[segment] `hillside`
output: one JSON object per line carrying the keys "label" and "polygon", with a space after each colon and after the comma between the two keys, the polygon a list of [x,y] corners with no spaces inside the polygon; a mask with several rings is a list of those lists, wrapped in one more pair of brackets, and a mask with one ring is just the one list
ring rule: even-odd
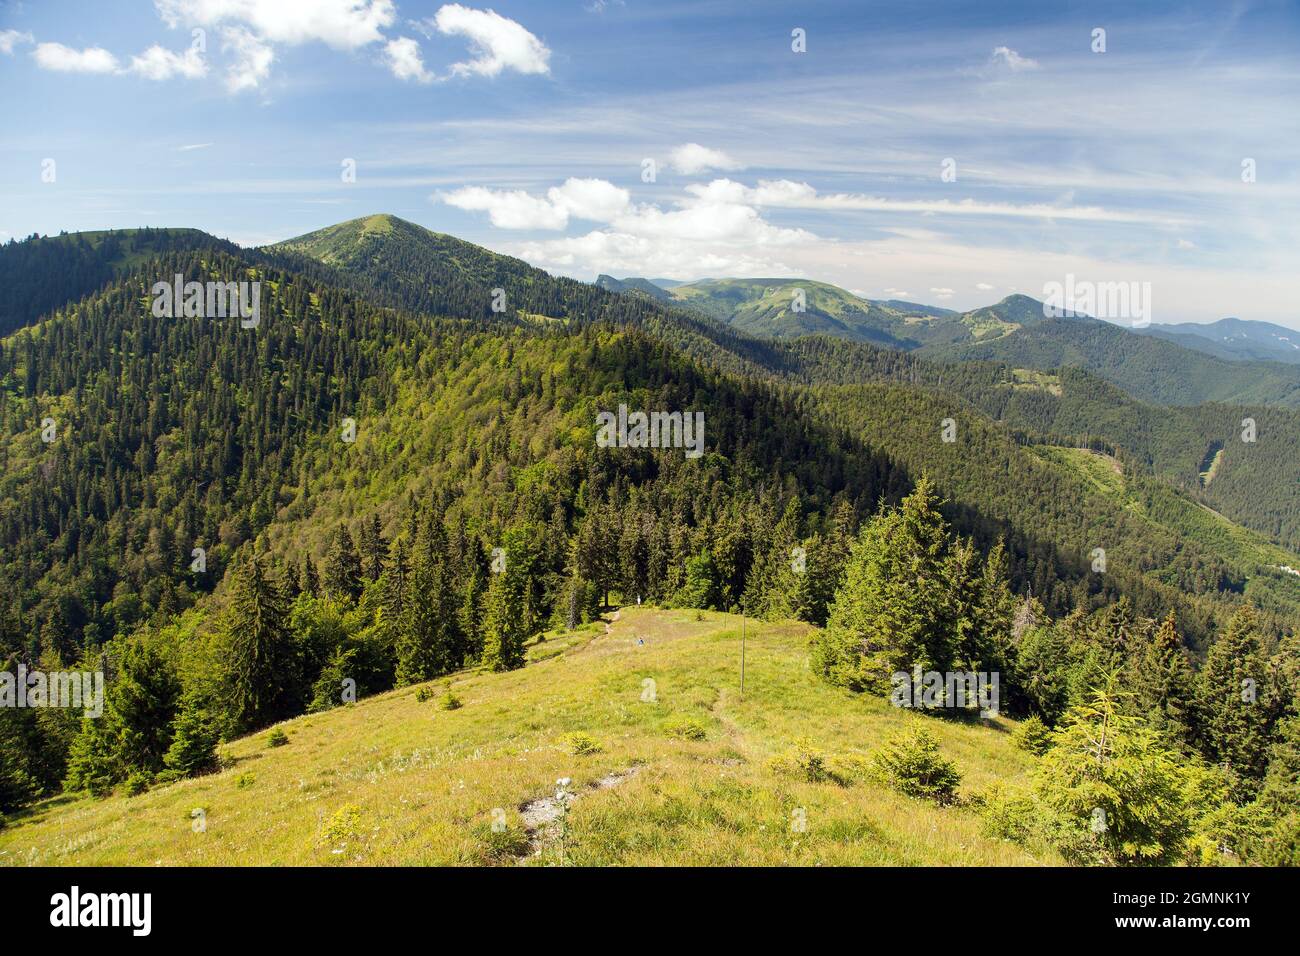
{"label": "hillside", "polygon": [[921,349],[922,356],[949,361],[992,361],[1047,371],[1068,366],[1088,370],[1120,387],[1140,400],[1169,405],[1195,405],[1211,402],[1300,406],[1300,368],[1275,362],[1231,362],[1149,335],[1141,335],[1107,322],[1078,318],[1047,320],[973,342],[956,342]]}
{"label": "hillside", "polygon": [[[1013,747],[1006,718],[986,724],[920,718],[876,698],[854,696],[825,684],[809,671],[805,626],[747,622],[744,696],[739,689],[740,618],[713,613],[625,608],[610,627],[598,623],[533,644],[524,669],[504,674],[464,672],[450,678],[461,709],[440,709],[441,682],[430,700],[419,701],[415,685],[281,724],[289,743],[270,749],[264,732],[224,745],[228,766],[220,773],[153,789],[144,795],[101,800],[60,798],[36,806],[0,831],[0,865],[516,865],[1017,865],[1060,862],[1052,855],[1038,860],[1011,843],[985,837],[973,809],[939,807],[902,796],[872,781],[813,783],[776,772],[767,762],[802,739],[830,754],[865,756],[898,730],[924,722],[963,774],[962,795],[1025,779],[1033,759]],[[546,803],[563,777],[577,796],[560,832]],[[601,750],[576,757],[564,738],[571,733],[587,733]],[[670,735],[673,726],[699,727],[703,740]],[[205,813],[206,832],[194,832],[194,810]],[[493,834],[492,820],[504,820],[507,830]]]}
{"label": "hillside", "polygon": [[21,242],[11,240],[0,247],[0,338],[36,321],[45,314],[98,290],[133,266],[165,252],[212,248],[231,253],[238,247],[195,229],[167,229],[146,228],[74,233],[30,238]]}
{"label": "hillside", "polygon": [[679,304],[702,312],[748,334],[780,339],[813,334],[823,334],[900,348],[908,347],[910,343],[897,335],[907,324],[902,314],[867,301],[833,285],[805,279],[716,279],[682,285],[670,290],[672,299]]}
{"label": "hillside", "polygon": [[1300,331],[1265,322],[1241,320],[1237,318],[1225,318],[1215,322],[1205,323],[1154,324],[1138,331],[1174,342],[1179,345],[1225,359],[1247,361],[1269,361],[1300,365]]}

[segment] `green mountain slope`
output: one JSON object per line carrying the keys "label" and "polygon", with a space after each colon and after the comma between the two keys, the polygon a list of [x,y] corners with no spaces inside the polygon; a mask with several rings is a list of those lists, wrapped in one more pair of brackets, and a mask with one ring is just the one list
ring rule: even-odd
{"label": "green mountain slope", "polygon": [[[0,831],[0,865],[663,865],[1026,865],[1061,862],[983,834],[978,813],[970,807],[943,808],[908,798],[868,779],[812,782],[778,772],[769,761],[801,740],[841,759],[860,759],[919,719],[877,698],[854,697],[823,683],[808,670],[807,627],[747,621],[745,695],[738,686],[740,618],[721,614],[625,608],[609,628],[599,623],[534,644],[526,667],[508,674],[465,672],[451,678],[462,708],[444,712],[412,686],[281,724],[289,743],[271,751],[263,733],[224,746],[230,766],[220,773],[157,788],[142,796],[42,804]],[[963,775],[963,794],[1026,780],[1033,759],[1013,746],[1005,717],[984,725],[933,720],[926,722]],[[575,796],[561,840],[551,804],[559,778]],[[565,739],[571,733],[587,734],[600,751],[577,757]],[[672,735],[673,726],[690,726],[700,739]],[[203,811],[203,831],[195,831],[195,808]]]}
{"label": "green mountain slope", "polygon": [[34,322],[51,311],[100,289],[125,270],[151,257],[167,252],[209,248],[229,253],[237,249],[234,245],[194,229],[154,229],[147,228],[79,233],[30,238],[21,242],[11,240],[0,247],[0,337]]}
{"label": "green mountain slope", "polygon": [[1141,330],[1145,334],[1166,339],[1182,346],[1224,359],[1244,361],[1265,361],[1300,364],[1300,332],[1270,323],[1229,318],[1205,324],[1189,323],[1152,325]]}
{"label": "green mountain slope", "polygon": [[922,349],[922,355],[953,361],[993,361],[1019,367],[1049,370],[1070,366],[1091,371],[1140,399],[1167,405],[1193,405],[1211,402],[1300,406],[1300,368],[1274,363],[1247,363],[1226,361],[1152,336],[1140,335],[1106,322],[1082,319],[1051,319],[985,340]]}

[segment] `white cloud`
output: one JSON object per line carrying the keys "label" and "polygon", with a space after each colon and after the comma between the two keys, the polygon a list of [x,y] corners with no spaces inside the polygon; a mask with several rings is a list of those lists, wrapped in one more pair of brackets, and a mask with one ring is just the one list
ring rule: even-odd
{"label": "white cloud", "polygon": [[541,229],[556,230],[564,228],[568,221],[568,211],[545,199],[534,197],[522,190],[493,190],[481,187],[466,187],[446,193],[441,193],[436,197],[454,207],[469,211],[487,211],[492,225],[505,229]]}
{"label": "white cloud", "polygon": [[940,287],[930,287],[929,292],[942,300],[950,299],[955,294],[953,289]]}
{"label": "white cloud", "polygon": [[548,62],[551,51],[535,36],[516,21],[503,17],[491,10],[484,11],[471,9],[457,4],[447,4],[439,9],[431,23],[441,34],[463,36],[469,39],[473,59],[450,66],[451,74],[460,76],[477,75],[493,77],[506,70],[513,70],[525,74],[549,74]]}
{"label": "white cloud", "polygon": [[188,144],[177,147],[177,150],[182,152],[191,151],[208,148],[215,144],[211,143],[201,143],[199,144]]}
{"label": "white cloud", "polygon": [[784,180],[770,181],[760,180],[757,187],[751,188],[730,180],[713,180],[708,186],[694,185],[687,187],[688,192],[703,198],[726,196],[732,201],[748,202],[761,207],[855,211],[897,212],[971,216],[989,216],[1099,222],[1133,222],[1174,224],[1183,220],[1162,217],[1142,210],[1119,211],[1093,206],[1072,206],[1041,203],[1016,204],[971,200],[903,200],[848,193],[820,194],[809,184]]}
{"label": "white cloud", "polygon": [[606,180],[569,178],[562,186],[549,188],[547,196],[552,204],[577,218],[601,222],[610,222],[626,212],[630,206],[630,195],[627,190],[616,186]]}
{"label": "white cloud", "polygon": [[986,282],[978,282],[975,286],[976,289],[980,291],[992,291],[996,286]]}
{"label": "white cloud", "polygon": [[694,175],[710,170],[731,170],[744,169],[743,165],[736,161],[720,150],[711,149],[695,143],[688,143],[674,149],[670,155],[670,166],[683,175]]}
{"label": "white cloud", "polygon": [[159,14],[170,27],[195,26],[242,25],[266,43],[300,44],[313,41],[322,42],[336,49],[354,50],[385,39],[381,30],[393,24],[397,15],[392,0],[154,0]]}
{"label": "white cloud", "polygon": [[992,51],[991,63],[996,66],[1004,65],[1013,72],[1019,72],[1036,69],[1041,65],[1035,60],[1027,57],[1023,57],[1017,52],[1005,46],[999,46]]}
{"label": "white cloud", "polygon": [[34,36],[29,32],[22,32],[10,29],[8,30],[0,31],[0,53],[8,55],[12,53],[16,45],[20,43],[24,43],[29,44],[34,42]]}
{"label": "white cloud", "polygon": [[401,37],[388,42],[385,49],[386,60],[394,76],[402,80],[415,80],[421,83],[430,83],[434,76],[425,68],[418,43],[413,38]]}
{"label": "white cloud", "polygon": [[1194,243],[1188,240],[1182,238],[1178,238],[1176,245],[1179,250],[1187,250],[1196,248]]}
{"label": "white cloud", "polygon": [[152,80],[167,80],[174,76],[180,76],[191,79],[201,78],[207,74],[207,65],[199,51],[192,48],[179,55],[157,45],[150,47],[141,54],[132,57],[129,71]]}
{"label": "white cloud", "polygon": [[257,88],[269,75],[274,56],[273,48],[243,27],[228,27],[221,30],[223,51],[233,51],[234,60],[227,70],[226,86],[231,93]]}
{"label": "white cloud", "polygon": [[99,47],[89,47],[83,50],[77,50],[58,43],[47,42],[38,44],[33,54],[39,66],[44,69],[62,72],[110,73],[118,70],[118,62],[111,52]]}

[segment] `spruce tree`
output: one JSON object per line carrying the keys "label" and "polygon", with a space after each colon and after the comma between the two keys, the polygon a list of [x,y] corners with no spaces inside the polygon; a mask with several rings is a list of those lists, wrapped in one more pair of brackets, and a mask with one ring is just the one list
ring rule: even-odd
{"label": "spruce tree", "polygon": [[295,652],[288,626],[288,601],[273,571],[260,560],[249,558],[236,570],[233,596],[225,631],[228,650],[226,678],[233,720],[241,729],[254,729],[288,716],[292,703],[290,696],[296,682]]}
{"label": "spruce tree", "polygon": [[172,774],[183,777],[195,776],[216,769],[218,761],[216,749],[219,736],[213,719],[201,702],[194,695],[187,695],[184,699],[174,725],[171,743],[163,759],[164,766]]}
{"label": "spruce tree", "polygon": [[846,572],[814,651],[814,665],[832,681],[854,689],[885,693],[890,688],[891,675],[900,671],[950,671],[958,648],[958,636],[953,625],[949,592],[946,527],[929,481],[923,478],[899,508],[885,508],[864,527],[851,551]]}
{"label": "spruce tree", "polygon": [[351,534],[346,526],[341,526],[336,533],[333,545],[328,553],[322,582],[326,593],[338,598],[358,599],[362,590],[362,566]]}
{"label": "spruce tree", "polygon": [[1241,797],[1253,793],[1266,770],[1269,742],[1268,709],[1260,696],[1266,689],[1267,662],[1261,649],[1258,613],[1248,604],[1235,614],[1226,630],[1211,647],[1199,676],[1197,702],[1200,738],[1206,758],[1215,763],[1226,764],[1239,778],[1235,792]]}

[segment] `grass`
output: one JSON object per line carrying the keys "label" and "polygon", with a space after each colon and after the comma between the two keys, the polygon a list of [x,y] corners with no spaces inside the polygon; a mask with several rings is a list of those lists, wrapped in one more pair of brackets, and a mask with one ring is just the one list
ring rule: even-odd
{"label": "grass", "polygon": [[[1010,722],[970,723],[926,718],[825,685],[808,668],[806,625],[748,622],[745,698],[738,693],[739,618],[713,613],[626,607],[610,625],[596,624],[533,644],[525,669],[505,674],[465,672],[454,683],[463,707],[449,712],[417,701],[415,686],[281,724],[292,744],[270,750],[266,731],[226,744],[227,769],[210,776],[161,787],[128,799],[55,798],[13,818],[0,835],[0,863],[11,865],[260,865],[459,864],[688,865],[1007,865],[1060,862],[982,835],[978,816],[966,806],[942,807],[903,796],[875,782],[809,781],[774,771],[772,759],[798,745],[816,747],[844,762],[860,760],[901,729],[924,722],[962,773],[961,793],[969,795],[997,782],[1022,783],[1034,759],[1013,747]],[[562,778],[575,798],[562,818],[541,832],[525,827],[520,810],[548,801]]]}

